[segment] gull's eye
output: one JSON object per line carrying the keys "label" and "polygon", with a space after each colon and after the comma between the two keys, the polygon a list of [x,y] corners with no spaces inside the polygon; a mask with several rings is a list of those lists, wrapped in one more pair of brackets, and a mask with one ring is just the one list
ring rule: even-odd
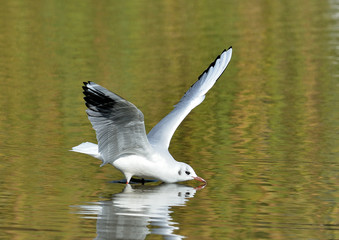
{"label": "gull's eye", "polygon": [[186,174],[189,175],[190,175],[190,172],[189,171],[185,171]]}

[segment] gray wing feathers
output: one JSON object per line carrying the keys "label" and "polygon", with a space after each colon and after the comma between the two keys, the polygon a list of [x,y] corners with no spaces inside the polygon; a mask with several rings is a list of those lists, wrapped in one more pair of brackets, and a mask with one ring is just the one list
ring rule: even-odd
{"label": "gray wing feathers", "polygon": [[206,94],[213,86],[226,68],[231,58],[232,49],[231,46],[228,50],[224,50],[215,60],[198,78],[198,79],[185,94],[180,101],[176,106],[182,104],[186,104],[190,102],[189,100],[194,100],[196,104],[195,107],[201,103],[204,99]]}
{"label": "gray wing feathers", "polygon": [[124,155],[138,154],[147,156],[150,150],[150,145],[147,139],[144,124],[144,117],[141,111],[132,104],[119,96],[92,82],[88,82],[83,85],[86,104],[88,117],[96,133],[100,155],[103,157],[103,165],[107,163],[111,162]]}
{"label": "gray wing feathers", "polygon": [[157,147],[168,148],[172,137],[175,131],[180,124],[183,120],[189,113],[192,109],[199,105],[204,99],[205,95],[214,84],[226,68],[231,58],[232,52],[231,46],[228,50],[224,50],[206,70],[200,75],[198,79],[184,95],[179,102],[171,112],[164,118],[150,131],[148,135],[148,139],[152,145],[156,145]]}

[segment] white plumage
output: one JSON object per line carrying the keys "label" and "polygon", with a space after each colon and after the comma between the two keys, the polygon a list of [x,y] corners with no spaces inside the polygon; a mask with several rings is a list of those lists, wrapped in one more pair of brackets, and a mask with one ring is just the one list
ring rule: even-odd
{"label": "white plumage", "polygon": [[203,182],[207,181],[197,176],[192,167],[185,163],[176,161],[171,155],[168,150],[171,139],[176,129],[191,110],[201,103],[204,99],[205,95],[214,84],[226,68],[232,56],[232,47],[223,51],[216,59],[199,77],[196,83],[194,83],[171,112],[165,117],[146,135],[143,114],[136,106],[92,81],[83,85],[88,117],[96,133],[98,144],[86,142],[72,148],[72,151],[78,152],[90,155],[103,161],[102,166],[109,163],[118,169],[125,175],[128,184],[132,176],[137,176],[143,178],[154,178],[169,183],[190,180],[194,179]]}

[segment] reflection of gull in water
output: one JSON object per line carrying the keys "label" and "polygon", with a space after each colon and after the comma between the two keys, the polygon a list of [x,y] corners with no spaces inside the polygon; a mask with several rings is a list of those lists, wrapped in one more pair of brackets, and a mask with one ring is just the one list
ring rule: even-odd
{"label": "reflection of gull in water", "polygon": [[142,185],[136,186],[126,185],[124,191],[118,194],[114,194],[111,200],[96,202],[91,205],[76,206],[82,210],[77,213],[86,215],[86,218],[93,218],[87,216],[89,215],[97,215],[97,235],[96,239],[145,239],[148,234],[164,235],[164,239],[182,239],[183,237],[172,232],[180,228],[172,220],[170,207],[175,206],[185,206],[186,201],[195,195],[196,190],[192,187],[176,184],[163,184],[156,186],[148,186]]}

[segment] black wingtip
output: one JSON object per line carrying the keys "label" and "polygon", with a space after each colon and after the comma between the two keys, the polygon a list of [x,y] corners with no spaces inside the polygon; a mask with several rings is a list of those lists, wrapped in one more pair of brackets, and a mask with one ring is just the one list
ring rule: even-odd
{"label": "black wingtip", "polygon": [[[231,45],[227,50],[225,49],[223,50],[221,54],[217,56],[215,60],[209,65],[207,69],[205,69],[205,71],[201,74],[200,75],[198,78],[199,80],[202,76],[203,75],[210,69],[210,68],[215,66],[216,61],[221,58],[221,55],[225,52],[233,48],[232,47]],[[194,85],[193,83],[192,87]]]}
{"label": "black wingtip", "polygon": [[87,92],[89,88],[88,85],[95,83],[91,81],[86,81],[88,82],[83,82],[84,86],[82,86],[82,87],[84,91],[83,93],[86,95],[85,92]]}
{"label": "black wingtip", "polygon": [[[217,56],[213,62],[205,69],[205,71],[201,74],[200,75],[198,78],[199,80],[202,76],[203,75],[212,67],[214,67],[217,60],[220,59],[221,55],[227,50],[225,48],[224,50],[221,54]],[[193,83],[192,87],[194,85]]]}
{"label": "black wingtip", "polygon": [[83,82],[84,86],[86,86],[93,83],[94,82],[88,81],[87,82]]}
{"label": "black wingtip", "polygon": [[233,48],[232,47],[231,45],[229,48],[223,50],[223,51],[220,55],[225,52]]}

